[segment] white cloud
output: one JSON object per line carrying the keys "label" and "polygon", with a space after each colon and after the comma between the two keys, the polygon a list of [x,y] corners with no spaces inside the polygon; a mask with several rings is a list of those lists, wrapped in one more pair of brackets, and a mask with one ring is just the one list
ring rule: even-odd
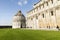
{"label": "white cloud", "polygon": [[19,1],[18,4],[20,6],[22,6],[22,2]]}
{"label": "white cloud", "polygon": [[20,6],[25,5],[28,3],[28,0],[21,0],[19,1],[18,2],[19,7]]}
{"label": "white cloud", "polygon": [[24,2],[24,4],[27,4],[29,2],[26,0]]}

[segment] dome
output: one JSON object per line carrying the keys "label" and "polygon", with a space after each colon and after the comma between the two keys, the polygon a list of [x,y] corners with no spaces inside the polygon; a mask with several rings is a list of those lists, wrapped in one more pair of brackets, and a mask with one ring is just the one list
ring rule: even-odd
{"label": "dome", "polygon": [[24,19],[25,17],[22,13],[21,11],[17,11],[19,12],[13,17],[13,21],[16,22],[18,22]]}
{"label": "dome", "polygon": [[25,28],[25,16],[23,15],[21,11],[18,11],[16,15],[14,15],[13,20],[12,26],[13,24],[12,28]]}
{"label": "dome", "polygon": [[17,11],[19,12],[14,16],[22,16],[22,12],[21,11]]}
{"label": "dome", "polygon": [[13,22],[20,22],[21,20],[21,18],[19,17],[15,17],[14,15]]}

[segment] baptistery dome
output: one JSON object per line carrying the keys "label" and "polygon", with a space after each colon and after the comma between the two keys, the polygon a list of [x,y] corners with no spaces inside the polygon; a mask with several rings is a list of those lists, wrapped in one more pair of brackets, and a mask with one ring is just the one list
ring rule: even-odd
{"label": "baptistery dome", "polygon": [[23,12],[19,11],[18,12],[15,16],[14,14],[13,21],[13,27],[11,28],[25,28],[25,16],[21,13]]}

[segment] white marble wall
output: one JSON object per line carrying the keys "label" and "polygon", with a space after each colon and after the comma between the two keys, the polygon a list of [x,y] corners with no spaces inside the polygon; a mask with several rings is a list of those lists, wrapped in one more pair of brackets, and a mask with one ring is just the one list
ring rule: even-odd
{"label": "white marble wall", "polygon": [[[26,17],[28,20],[27,20],[27,24],[29,27],[31,24],[33,29],[41,29],[42,28],[42,29],[56,29],[57,25],[60,27],[60,1],[57,0],[53,0],[53,4],[51,0],[50,1],[46,0],[45,4],[44,2],[39,2],[38,4],[34,5],[34,9],[33,10],[27,13],[27,17]],[[38,19],[36,19],[36,17],[35,17],[36,15],[38,15]],[[51,15],[51,11],[53,11],[53,15]],[[30,20],[30,18],[33,18],[33,20],[29,21]],[[44,14],[44,19],[43,17],[42,14]],[[46,2],[48,2],[48,6]],[[44,8],[43,8],[43,5],[44,5]],[[30,23],[33,22],[33,23]],[[38,9],[36,10],[36,9]],[[33,17],[33,16],[35,16]],[[34,11],[34,12],[33,12]],[[28,18],[29,18],[29,19]],[[29,25],[28,24],[29,24]],[[33,25],[32,24],[33,24]]]}

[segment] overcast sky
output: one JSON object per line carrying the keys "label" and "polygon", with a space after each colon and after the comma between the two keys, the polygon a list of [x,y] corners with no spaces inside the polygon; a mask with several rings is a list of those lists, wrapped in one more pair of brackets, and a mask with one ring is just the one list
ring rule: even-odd
{"label": "overcast sky", "polygon": [[26,11],[27,12],[33,8],[33,4],[37,3],[39,0],[0,0],[0,25],[11,25],[12,23],[12,19],[15,14],[20,10],[21,10],[24,15],[26,15]]}

